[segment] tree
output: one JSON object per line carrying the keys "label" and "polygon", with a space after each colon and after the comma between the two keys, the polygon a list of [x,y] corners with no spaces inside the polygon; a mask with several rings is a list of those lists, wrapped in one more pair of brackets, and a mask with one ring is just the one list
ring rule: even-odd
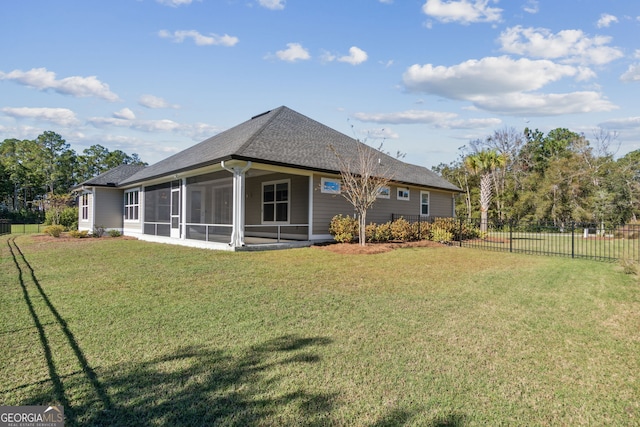
{"label": "tree", "polygon": [[500,154],[495,150],[484,150],[466,157],[464,163],[466,167],[472,174],[480,176],[480,197],[481,219],[481,231],[486,232],[488,228],[488,211],[491,203],[493,182],[493,175],[497,169],[503,167],[506,162],[506,156]]}
{"label": "tree", "polygon": [[[382,189],[388,185],[392,178],[395,159],[381,151],[382,147],[375,149],[357,140],[355,152],[348,153],[344,151],[338,151],[333,145],[329,147],[337,158],[342,179],[341,194],[354,208],[358,216],[359,228],[359,245],[366,246],[366,220],[367,210],[374,204]],[[399,152],[397,157],[402,157]]]}

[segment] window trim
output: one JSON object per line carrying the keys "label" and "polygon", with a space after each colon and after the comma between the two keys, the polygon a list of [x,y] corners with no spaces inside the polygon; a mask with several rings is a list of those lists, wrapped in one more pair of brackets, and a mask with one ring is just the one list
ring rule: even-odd
{"label": "window trim", "polygon": [[[321,179],[321,183],[320,190],[321,188],[321,193],[332,194],[341,194],[342,186],[342,182],[340,179],[334,178],[322,177]],[[329,187],[327,187],[327,184],[332,184],[337,185],[337,189],[333,189]]]}
{"label": "window trim", "polygon": [[[420,194],[420,215],[423,216],[430,216],[430,191],[421,191]],[[424,202],[423,204],[423,195],[427,194],[427,204],[426,202],[427,209],[427,213],[425,214],[421,211],[423,211]]]}
{"label": "window trim", "polygon": [[81,210],[81,218],[84,222],[85,221],[89,220],[89,194],[91,193],[83,193],[81,196],[80,204]]}
{"label": "window trim", "polygon": [[[140,190],[136,188],[124,191],[124,208],[123,217],[125,222],[140,222],[140,201],[141,199]],[[136,203],[135,198],[131,204],[128,196],[137,192]],[[129,208],[133,209],[134,214],[134,218],[128,217]]]}
{"label": "window trim", "polygon": [[[397,200],[408,201],[410,201],[410,189],[407,187],[397,187],[396,192],[396,196]],[[400,193],[402,191],[406,191],[406,197],[401,196]]]}
{"label": "window trim", "polygon": [[[290,224],[291,212],[291,179],[281,179],[283,180],[267,181],[261,183],[261,224],[266,225],[271,225]],[[287,186],[287,198],[286,202],[287,206],[287,221],[279,221],[275,220],[276,211],[275,210],[275,206],[278,202],[275,200],[272,202],[264,202],[264,192],[265,186],[274,185],[274,190],[277,184],[281,184],[286,182]],[[274,221],[265,221],[264,218],[265,207],[265,203],[267,203],[274,206]]]}

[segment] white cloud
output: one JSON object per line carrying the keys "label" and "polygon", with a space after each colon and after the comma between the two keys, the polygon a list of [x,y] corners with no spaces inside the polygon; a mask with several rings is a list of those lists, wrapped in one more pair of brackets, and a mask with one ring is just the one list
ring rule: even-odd
{"label": "white cloud", "polygon": [[387,4],[393,4],[393,0],[379,0],[380,3]]}
{"label": "white cloud", "polygon": [[499,41],[503,52],[539,58],[552,59],[561,59],[568,63],[577,63],[602,65],[613,61],[623,56],[623,52],[617,48],[606,46],[611,41],[610,37],[602,36],[588,37],[580,30],[564,30],[554,34],[550,30],[543,28],[524,28],[520,26],[516,26],[507,29],[500,34]]}
{"label": "white cloud", "polygon": [[138,100],[139,105],[148,108],[152,109],[171,108],[177,109],[179,106],[174,104],[172,105],[162,98],[149,94],[145,94],[140,96]]}
{"label": "white cloud", "polygon": [[523,10],[528,13],[533,14],[537,14],[539,11],[539,4],[538,0],[528,0],[524,6],[523,5]]}
{"label": "white cloud", "polygon": [[640,116],[636,117],[632,117],[616,119],[612,119],[599,124],[598,126],[603,128],[620,130],[618,129],[640,129]]}
{"label": "white cloud", "polygon": [[361,49],[355,46],[354,46],[349,49],[349,55],[343,56],[337,59],[339,61],[348,63],[352,65],[357,65],[362,63],[366,61],[368,57],[367,53]]}
{"label": "white cloud", "polygon": [[610,14],[603,13],[600,18],[597,22],[597,24],[596,24],[598,28],[604,28],[608,27],[613,23],[617,23],[619,19],[615,16]]}
{"label": "white cloud", "polygon": [[369,122],[389,124],[431,124],[450,119],[456,118],[458,114],[425,110],[407,110],[407,111],[388,113],[355,113],[352,117],[364,122]]}
{"label": "white cloud", "polygon": [[62,126],[71,126],[79,123],[74,112],[65,108],[40,108],[20,107],[16,108],[6,107],[0,110],[6,115],[19,119],[30,119],[46,121]]}
{"label": "white cloud", "polygon": [[482,109],[498,113],[520,116],[544,116],[612,111],[618,108],[611,102],[603,98],[601,94],[591,91],[574,92],[558,94],[512,93],[499,96],[484,96],[476,97],[473,101],[475,105]]}
{"label": "white cloud", "polygon": [[488,5],[490,0],[461,0],[457,1],[451,0],[427,0],[422,9],[423,13],[445,23],[452,22],[458,22],[462,24],[468,24],[478,22],[493,22],[500,21],[502,9],[491,7]]}
{"label": "white cloud", "polygon": [[501,57],[489,57],[478,60],[470,60],[451,67],[427,65],[413,65],[404,73],[403,82],[408,91],[438,95],[450,99],[470,101],[477,108],[489,111],[517,115],[549,115],[608,111],[618,108],[597,92],[589,91],[560,94],[551,94],[533,93],[546,85],[557,81],[565,77],[573,77],[580,81],[593,75],[589,69],[558,64],[548,60],[530,60],[524,58],[517,60],[505,56]]}
{"label": "white cloud", "polygon": [[197,141],[211,136],[221,131],[217,127],[202,123],[188,124],[179,123],[169,119],[149,120],[130,119],[125,116],[114,114],[114,117],[93,117],[88,119],[88,123],[97,128],[120,127],[148,133],[165,132],[176,133],[187,136]]}
{"label": "white cloud", "polygon": [[285,0],[258,0],[258,2],[261,6],[271,10],[283,10],[285,7]]}
{"label": "white cloud", "polygon": [[155,0],[159,3],[167,6],[176,7],[183,5],[187,5],[191,4],[193,0]]}
{"label": "white cloud", "polygon": [[624,82],[636,82],[640,81],[640,64],[633,64],[628,67],[628,68],[626,72],[620,77],[620,80]]}
{"label": "white cloud", "polygon": [[115,118],[127,120],[133,120],[136,118],[135,114],[131,109],[127,108],[123,108],[123,109],[113,113],[113,117]]}
{"label": "white cloud", "polygon": [[497,127],[502,124],[502,120],[495,118],[474,118],[470,119],[460,119],[448,121],[442,123],[438,123],[436,127],[452,129],[478,129],[493,128]]}
{"label": "white cloud", "polygon": [[276,57],[281,60],[289,62],[295,62],[301,60],[306,60],[310,59],[310,55],[306,49],[302,45],[298,43],[287,43],[287,49],[278,51],[276,53]]}
{"label": "white cloud", "polygon": [[451,67],[427,65],[413,65],[403,74],[403,83],[410,92],[420,92],[443,96],[452,99],[468,100],[480,95],[491,94],[496,95],[522,91],[537,90],[549,83],[559,80],[564,77],[570,77],[578,75],[578,69],[572,66],[556,64],[547,60],[531,60],[523,58],[516,60],[503,56],[501,57],[487,57],[480,60],[469,60]]}
{"label": "white cloud", "polygon": [[96,97],[114,102],[120,99],[115,93],[111,92],[108,85],[99,81],[96,76],[83,77],[81,76],[73,76],[61,79],[56,79],[56,74],[44,68],[35,68],[28,71],[14,70],[8,73],[0,72],[0,80],[7,80],[14,81],[20,84],[40,90],[46,90],[50,89],[58,93],[78,97]]}
{"label": "white cloud", "polygon": [[239,42],[239,38],[226,34],[221,36],[213,33],[204,36],[195,30],[179,30],[172,33],[166,30],[160,30],[158,33],[158,37],[171,39],[175,43],[183,43],[187,38],[191,38],[197,46],[203,46],[216,45],[230,47],[234,46]]}

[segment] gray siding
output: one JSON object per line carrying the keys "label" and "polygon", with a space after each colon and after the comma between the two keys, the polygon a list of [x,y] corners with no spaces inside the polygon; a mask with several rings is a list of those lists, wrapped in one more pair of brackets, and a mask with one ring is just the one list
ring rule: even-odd
{"label": "gray siding", "polygon": [[96,196],[96,204],[94,225],[104,227],[108,229],[113,229],[122,230],[123,224],[124,191],[119,189],[105,188],[96,187],[94,191]]}
{"label": "gray siding", "polygon": [[245,224],[257,225],[262,223],[262,183],[267,182],[285,180],[290,180],[290,216],[289,223],[294,224],[308,224],[308,208],[309,204],[308,189],[308,176],[303,176],[278,173],[270,174],[247,178],[246,183],[246,191]]}

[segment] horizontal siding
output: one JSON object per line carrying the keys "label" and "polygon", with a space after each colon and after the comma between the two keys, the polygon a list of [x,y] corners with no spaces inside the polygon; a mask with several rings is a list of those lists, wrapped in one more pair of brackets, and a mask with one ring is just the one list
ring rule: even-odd
{"label": "horizontal siding", "polygon": [[95,218],[94,225],[104,227],[108,229],[117,229],[121,231],[123,224],[124,191],[119,189],[103,188],[97,187],[95,189],[96,201]]}
{"label": "horizontal siding", "polygon": [[[421,191],[430,191],[430,216],[445,217],[452,217],[452,193],[416,187],[409,187],[409,200],[398,200],[397,196],[398,188],[408,188],[404,186],[390,185],[390,199],[378,198],[367,212],[367,223],[385,223],[391,220],[392,214],[401,215],[419,215],[421,211]],[[328,234],[330,220],[337,214],[352,216],[354,212],[353,206],[341,195],[322,193],[320,189],[322,176],[315,174],[313,184],[314,191],[313,208],[313,234]]]}
{"label": "horizontal siding", "polygon": [[290,180],[290,218],[289,223],[294,224],[308,224],[308,186],[308,177],[304,176],[279,173],[273,173],[275,174],[263,175],[246,179],[245,193],[246,191],[245,223],[251,225],[258,225],[262,223],[262,184],[266,182],[286,180]]}

